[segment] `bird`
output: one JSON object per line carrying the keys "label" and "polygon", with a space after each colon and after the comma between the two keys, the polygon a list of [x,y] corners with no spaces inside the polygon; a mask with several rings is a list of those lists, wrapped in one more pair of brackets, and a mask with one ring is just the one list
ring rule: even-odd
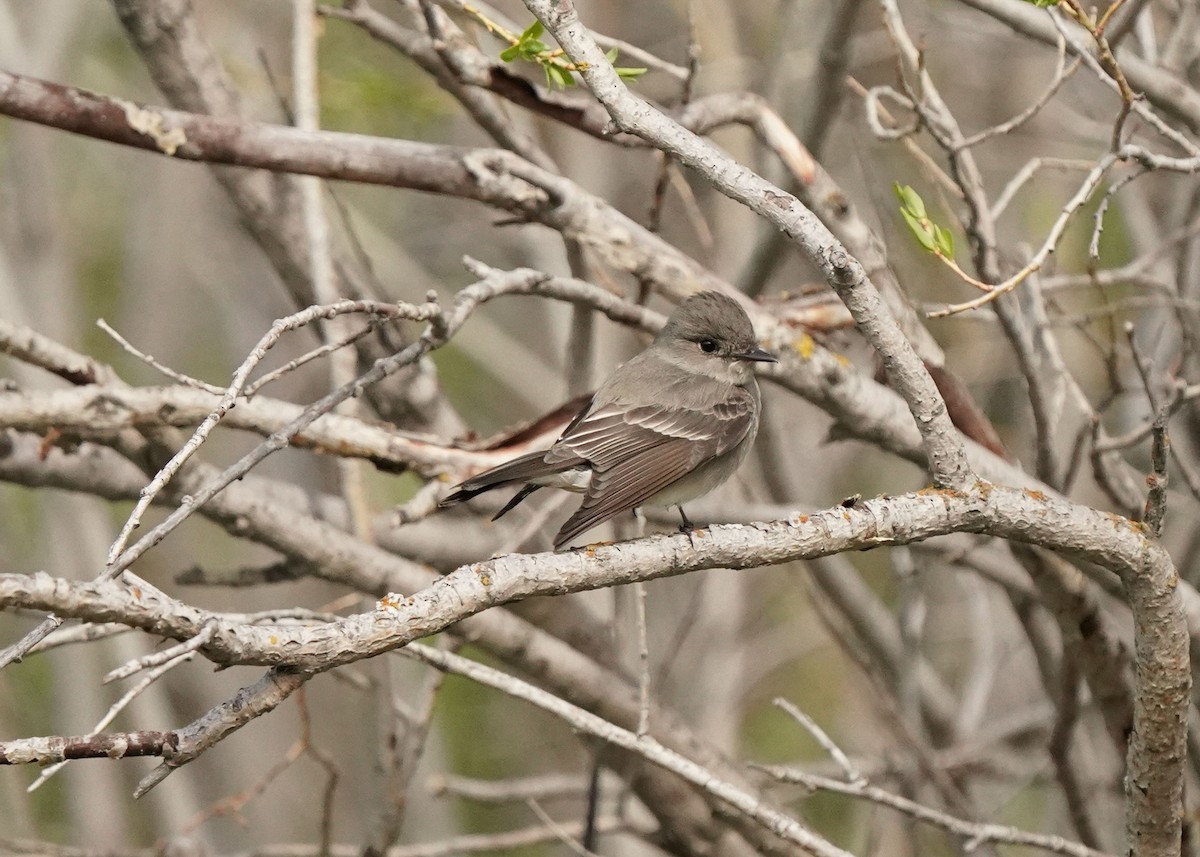
{"label": "bird", "polygon": [[757,433],[762,402],[752,364],[777,362],[777,358],[758,344],[751,321],[739,302],[719,291],[704,291],[687,298],[675,310],[647,348],[618,367],[598,388],[592,398],[548,449],[527,453],[461,482],[438,505],[453,506],[496,488],[523,485],[492,520],[497,520],[541,487],[555,487],[584,494],[582,504],[561,527],[553,542],[557,551],[579,535],[621,513],[643,506],[677,506],[682,522],[680,530],[689,534],[695,529],[681,506],[726,482],[746,457]]}

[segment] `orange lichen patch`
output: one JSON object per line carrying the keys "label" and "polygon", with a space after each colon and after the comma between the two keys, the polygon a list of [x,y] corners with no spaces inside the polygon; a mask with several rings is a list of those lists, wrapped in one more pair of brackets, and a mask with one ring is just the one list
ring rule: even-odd
{"label": "orange lichen patch", "polygon": [[270,635],[268,639],[271,645],[278,645],[278,637],[275,635]]}
{"label": "orange lichen patch", "polygon": [[609,540],[605,540],[587,544],[584,549],[586,553],[589,557],[594,557],[598,549],[604,547],[613,545],[616,542]]}
{"label": "orange lichen patch", "polygon": [[376,605],[376,610],[398,610],[402,603],[399,597],[394,593],[389,593],[379,600]]}
{"label": "orange lichen patch", "polygon": [[796,352],[802,359],[807,360],[811,359],[815,351],[815,343],[811,336],[804,332],[796,341],[793,346]]}
{"label": "orange lichen patch", "polygon": [[1139,520],[1134,520],[1118,515],[1114,515],[1115,521],[1113,526],[1124,526],[1131,530],[1142,538],[1150,540],[1155,538],[1153,529],[1147,522]]}
{"label": "orange lichen patch", "polygon": [[63,436],[63,432],[57,428],[52,427],[45,433],[39,446],[38,457],[39,461],[46,461],[51,450]]}
{"label": "orange lichen patch", "polygon": [[1043,492],[1031,489],[1024,489],[1023,493],[1029,498],[1039,502],[1043,502],[1047,500],[1047,495]]}
{"label": "orange lichen patch", "polygon": [[492,579],[489,573],[481,572],[477,574],[481,584],[486,587],[490,587],[492,583]]}
{"label": "orange lichen patch", "polygon": [[839,353],[835,352],[833,355],[835,360],[841,365],[845,367],[851,367],[851,361],[845,356]]}

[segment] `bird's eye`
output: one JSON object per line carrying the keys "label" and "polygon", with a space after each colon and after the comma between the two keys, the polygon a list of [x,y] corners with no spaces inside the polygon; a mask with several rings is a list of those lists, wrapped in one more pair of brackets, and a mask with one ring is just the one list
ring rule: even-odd
{"label": "bird's eye", "polygon": [[716,341],[712,339],[704,339],[699,341],[699,346],[702,351],[709,354],[713,353],[717,350],[718,346]]}

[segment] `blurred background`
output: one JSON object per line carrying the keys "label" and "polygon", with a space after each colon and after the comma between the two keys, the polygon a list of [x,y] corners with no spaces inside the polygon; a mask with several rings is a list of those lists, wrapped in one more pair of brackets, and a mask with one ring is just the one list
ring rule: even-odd
{"label": "blurred background", "polygon": [[[1060,658],[1065,644],[1036,600],[1023,614],[1006,576],[1022,568],[1007,549],[953,541],[745,572],[710,571],[648,585],[647,608],[654,695],[729,758],[830,768],[825,752],[771,700],[791,699],[882,782],[926,800],[915,757],[948,770],[976,817],[1076,837],[1069,806],[1044,751],[1059,709],[1039,677],[1037,640]],[[171,383],[96,327],[100,318],[168,367],[221,386],[275,319],[302,307],[208,168],[0,117],[0,316],[111,365],[132,386]],[[394,809],[384,750],[401,733],[395,700],[420,707],[430,672],[396,656],[318,677],[296,698],[219,745],[136,803],[130,793],[155,760],[76,762],[29,794],[37,770],[0,766],[0,840],[32,839],[117,854],[187,842],[207,853],[259,853],[273,845],[317,842],[329,768],[312,752],[275,771],[304,734],[338,773],[332,796],[333,841],[362,846]],[[911,237],[898,213],[892,183],[912,185],[956,236],[964,268],[970,255],[956,201],[908,146],[872,135],[858,91],[826,71],[835,23],[853,21],[840,47],[847,74],[866,87],[897,84],[897,60],[876,4],[801,0],[620,2],[578,4],[587,25],[682,67],[696,53],[695,97],[722,92],[760,93],[801,138],[880,238],[902,289],[919,309],[974,296]],[[447,776],[495,780],[562,774],[569,785],[544,805],[559,820],[579,819],[595,748],[532,708],[451,676],[440,686],[396,842],[414,843],[535,826],[539,817],[524,801],[491,804],[438,791]],[[1070,225],[1040,286],[1064,363],[1113,436],[1140,425],[1152,412],[1131,364],[1123,322],[1130,321],[1161,383],[1186,372],[1184,320],[1196,260],[1190,237],[1173,244],[1137,276],[1083,284],[1095,199]],[[325,196],[339,246],[351,248],[382,298],[418,302],[432,289],[445,300],[474,280],[461,259],[571,273],[562,237],[467,200],[335,182]],[[493,435],[566,402],[572,307],[533,297],[511,297],[486,304],[428,366],[445,400],[433,417],[397,427],[441,436]],[[818,407],[768,383],[760,451],[726,487],[687,510],[697,521],[750,520],[829,506],[853,494],[903,493],[928,483],[923,470],[848,432]],[[322,128],[461,146],[495,146],[455,99],[412,60],[345,19],[321,17],[318,50]],[[1081,177],[1071,163],[1104,153],[1119,102],[1088,71],[1078,72],[1028,123],[975,149],[992,200],[1032,157],[1046,166],[1016,194],[997,224],[1003,265],[1015,268],[1043,238]],[[901,14],[966,135],[1008,119],[1038,100],[1056,72],[1056,51],[959,2],[904,2]],[[109,3],[0,0],[0,69],[148,104],[167,104]],[[761,221],[684,171],[671,170],[659,213],[662,235],[724,280],[769,302],[816,290],[816,272]],[[155,648],[155,640],[129,634],[40,654],[0,672],[0,739],[87,733],[130,684],[101,684],[105,672]],[[180,583],[176,576],[197,567],[210,576],[271,564],[276,555],[196,516],[137,564],[137,574],[181,600],[217,610],[244,612],[294,606],[347,613],[370,609],[376,596],[314,579],[241,588]],[[132,504],[17,482],[0,482],[0,571],[93,578]],[[247,118],[287,124],[291,96],[292,4],[207,0],[191,8],[198,28],[240,93]],[[988,415],[1015,461],[1032,470],[1036,443],[1025,378],[994,313],[981,312],[928,323],[951,367]],[[654,151],[618,147],[506,103],[502,111],[574,181],[643,225],[651,220],[662,163]],[[444,571],[503,546],[540,506],[514,514],[507,530],[470,514],[394,528],[389,510],[413,498],[422,480],[369,471],[365,489],[385,546]],[[768,792],[841,847],[868,854],[955,854],[957,841],[846,798],[773,785]],[[1098,269],[1111,270],[1144,258],[1195,217],[1195,181],[1151,175],[1125,188],[1106,211]],[[109,730],[181,728],[261,674],[255,667],[215,671],[200,660],[176,669],[140,694]],[[1101,847],[1120,846],[1120,762],[1085,691],[1074,739]],[[637,668],[630,593],[606,590],[569,598],[609,631],[604,644],[628,672]],[[289,448],[255,472],[323,498],[340,492],[336,460]],[[592,384],[644,345],[645,337],[597,317]],[[1171,503],[1165,537],[1186,576],[1194,573],[1193,497],[1183,488]],[[715,131],[717,144],[775,182],[790,182],[783,166],[742,127]],[[306,405],[330,390],[327,363],[318,360],[274,384],[270,396]],[[934,671],[954,728],[939,735],[910,693],[917,666]],[[850,330],[812,330],[812,335],[871,377],[874,358]],[[204,447],[202,459],[222,466],[254,446],[257,438],[225,429]],[[654,67],[634,84],[639,93],[671,107],[681,100],[681,81]],[[0,354],[3,383],[36,391],[67,384]],[[863,639],[862,615],[875,615],[903,670],[893,675]],[[415,4],[377,0],[377,12],[414,33],[424,26]],[[278,366],[318,344],[312,327],[285,337],[270,358]],[[488,57],[506,47],[453,7],[453,18]],[[1125,513],[1085,472],[1071,498]],[[1052,441],[1067,461],[1087,416],[1078,410]],[[1168,36],[1173,10],[1141,27],[1131,51]],[[638,836],[605,838],[602,854],[657,853]],[[0,615],[0,646],[14,642],[39,616]],[[626,805],[626,786],[606,772],[601,795],[606,813]],[[633,299],[639,285],[624,274],[600,271],[599,283]],[[1149,469],[1148,442],[1121,452],[1137,473]],[[1192,418],[1183,408],[1177,446],[1190,458]],[[1123,633],[1128,619],[1105,593],[1093,593]],[[523,27],[531,17],[517,2],[493,7]],[[555,841],[499,853],[566,853]],[[920,135],[915,145],[945,170],[945,156]],[[554,532],[567,507],[555,511],[530,546]],[[513,68],[540,85],[537,67]]]}

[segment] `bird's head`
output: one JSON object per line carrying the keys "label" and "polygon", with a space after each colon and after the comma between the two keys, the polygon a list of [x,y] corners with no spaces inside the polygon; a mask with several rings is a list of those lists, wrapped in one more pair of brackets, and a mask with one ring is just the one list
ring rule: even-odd
{"label": "bird's head", "polygon": [[691,297],[678,306],[656,338],[655,343],[670,352],[673,360],[694,371],[719,379],[745,384],[751,376],[751,364],[755,362],[777,362],[776,358],[758,344],[751,321],[745,311],[734,299],[715,291],[706,291]]}

